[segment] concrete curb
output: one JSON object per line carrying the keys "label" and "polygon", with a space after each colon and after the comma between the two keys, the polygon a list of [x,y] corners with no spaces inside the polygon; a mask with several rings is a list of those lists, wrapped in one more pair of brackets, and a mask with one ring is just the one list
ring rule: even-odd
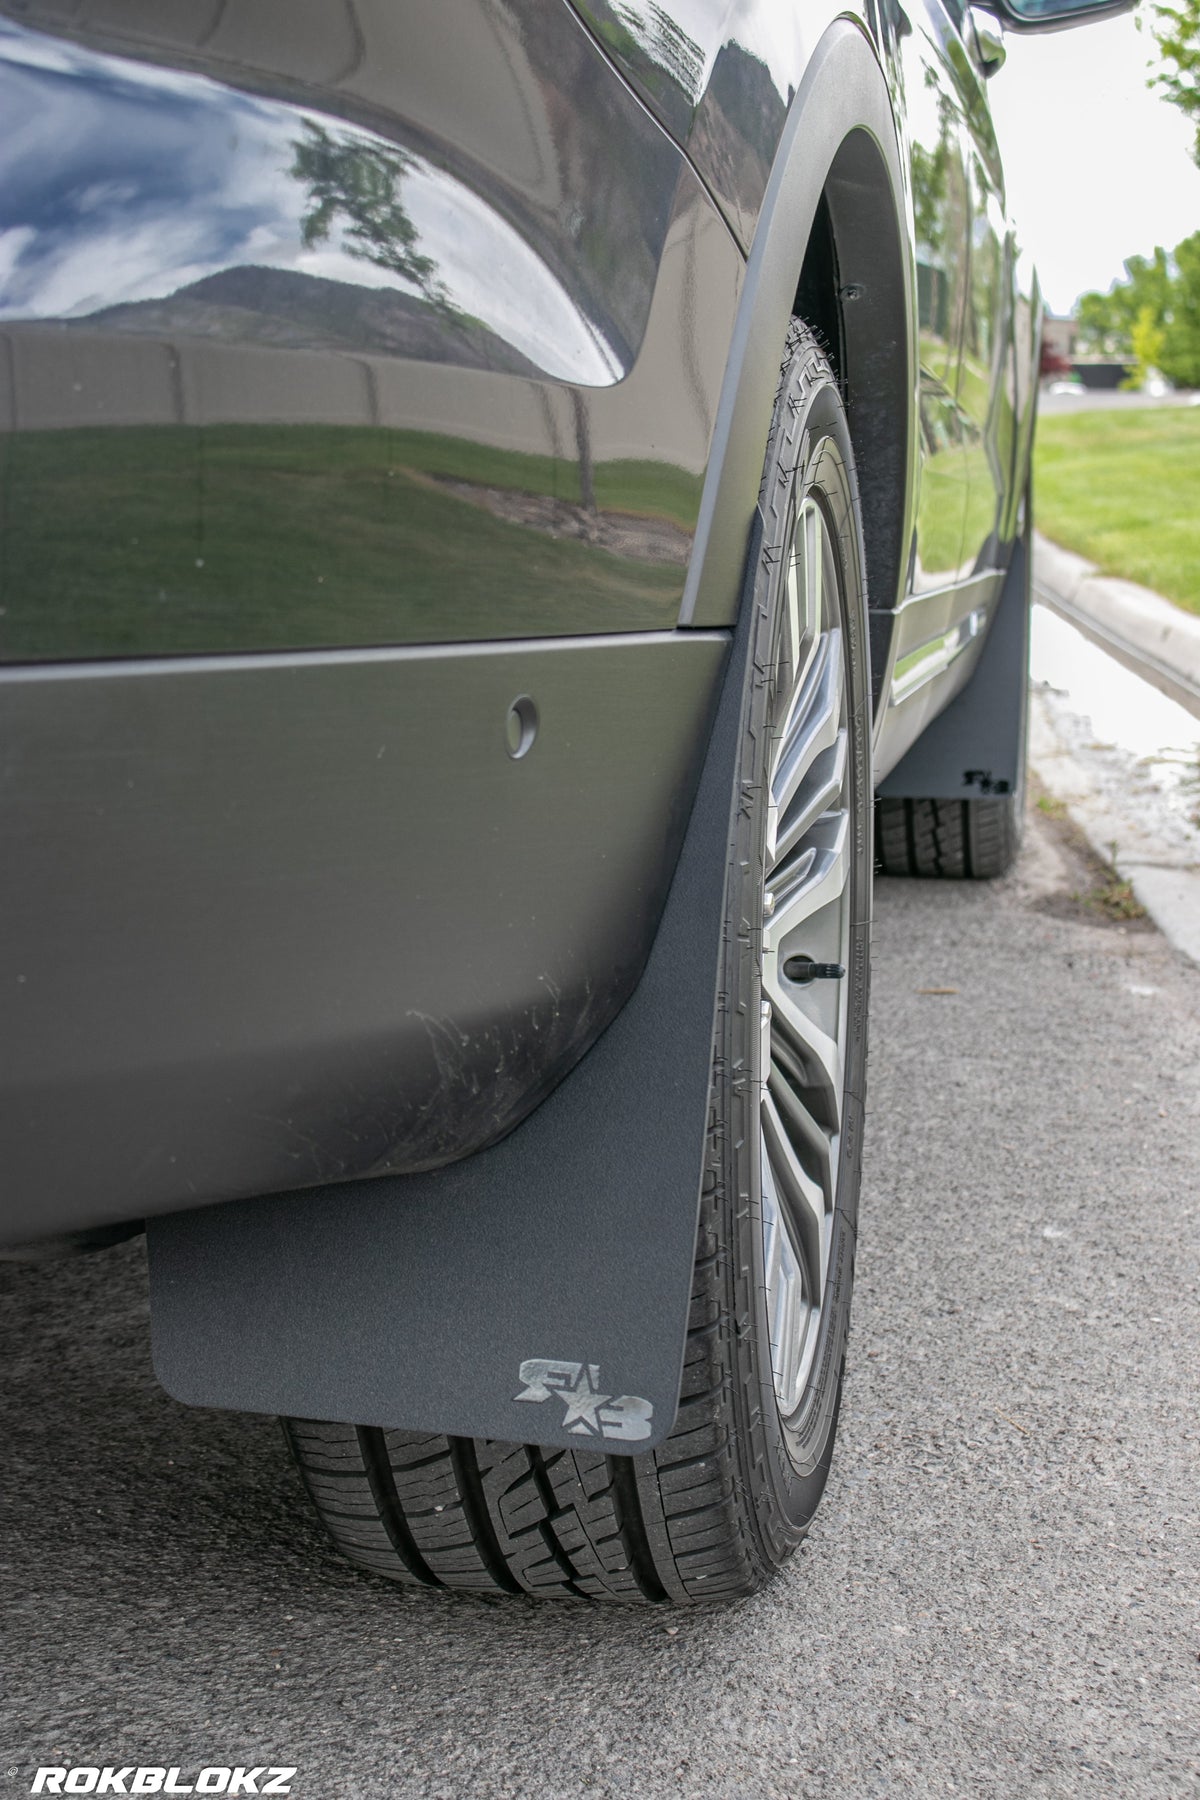
{"label": "concrete curb", "polygon": [[[1058,715],[1052,695],[1033,692],[1028,759],[1050,794],[1064,804],[1098,857],[1110,861],[1115,843],[1119,873],[1131,882],[1136,896],[1169,943],[1200,965],[1200,861],[1195,834],[1184,828],[1175,833],[1152,826],[1135,793],[1074,741],[1069,719]],[[1200,618],[1185,613],[1158,595],[1131,582],[1099,575],[1093,564],[1034,533],[1033,594],[1140,677],[1200,718]]]}
{"label": "concrete curb", "polygon": [[1137,899],[1172,946],[1200,965],[1200,861],[1193,833],[1179,832],[1172,841],[1149,826],[1134,791],[1125,791],[1106,774],[1097,757],[1081,754],[1057,714],[1052,694],[1034,689],[1031,695],[1029,762],[1050,795],[1062,802],[1096,854],[1106,862],[1112,861],[1115,843],[1118,872],[1131,883]]}
{"label": "concrete curb", "polygon": [[1033,586],[1035,595],[1136,673],[1200,718],[1200,618],[1184,612],[1157,594],[1132,582],[1100,575],[1093,564],[1034,533]]}

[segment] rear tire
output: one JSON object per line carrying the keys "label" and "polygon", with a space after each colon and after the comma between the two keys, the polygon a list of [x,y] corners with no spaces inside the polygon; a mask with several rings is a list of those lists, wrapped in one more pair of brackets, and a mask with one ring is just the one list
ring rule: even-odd
{"label": "rear tire", "polygon": [[879,870],[885,874],[950,879],[989,879],[1005,875],[1015,861],[1023,836],[1024,792],[1011,795],[965,800],[932,800],[884,798],[877,801],[876,841]]}
{"label": "rear tire", "polygon": [[714,1053],[709,1133],[679,1414],[666,1444],[641,1458],[294,1420],[284,1427],[311,1496],[338,1547],[361,1566],[411,1585],[680,1606],[752,1593],[802,1540],[827,1480],[840,1402],[855,1250],[864,1097],[872,855],[871,715],[860,513],[849,432],[834,376],[810,332],[794,324],[788,341],[759,498],[765,531],[756,569],[737,784]]}
{"label": "rear tire", "polygon": [[[877,869],[887,875],[949,879],[993,879],[1005,875],[1014,865],[1023,840],[1025,816],[1025,749],[1028,731],[1029,687],[1027,666],[1023,664],[1018,692],[1015,682],[1012,701],[1017,714],[1018,768],[1015,791],[962,799],[881,798],[876,801],[875,826]],[[1011,596],[1029,610],[1031,597],[1033,490],[1027,485],[1023,506],[1023,565],[1011,564],[1007,581],[1022,580],[1021,594]]]}

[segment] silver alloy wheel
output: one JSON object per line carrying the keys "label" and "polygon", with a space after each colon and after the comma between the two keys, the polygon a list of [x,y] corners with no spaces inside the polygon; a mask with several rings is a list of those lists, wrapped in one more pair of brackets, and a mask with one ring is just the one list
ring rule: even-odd
{"label": "silver alloy wheel", "polygon": [[[800,1409],[818,1345],[836,1201],[847,1035],[847,981],[831,972],[847,965],[851,925],[849,744],[839,568],[825,513],[816,495],[808,495],[796,510],[777,637],[769,711],[768,784],[762,941],[761,1189],[764,1279],[774,1387],[780,1414],[787,1421]],[[809,964],[823,969],[817,978],[804,976]]]}

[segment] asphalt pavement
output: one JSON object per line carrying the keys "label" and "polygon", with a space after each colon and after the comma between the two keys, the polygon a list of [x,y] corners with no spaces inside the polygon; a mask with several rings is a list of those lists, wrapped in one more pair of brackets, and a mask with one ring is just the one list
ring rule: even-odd
{"label": "asphalt pavement", "polygon": [[273,1421],[184,1410],[158,1391],[149,1367],[144,1259],[137,1243],[55,1268],[0,1266],[3,1433],[0,1530],[0,1797],[27,1794],[37,1765],[294,1765],[296,1800],[613,1796],[748,1800],[835,1795],[1200,1796],[1200,1233],[1200,973],[1143,923],[1111,923],[1083,900],[1094,875],[1054,822],[1036,811],[1018,874],[992,886],[878,883],[868,1149],[855,1314],[839,1448],[824,1505],[806,1548],[771,1589],[738,1606],[683,1615],[411,1595],[345,1567],[322,1538]]}

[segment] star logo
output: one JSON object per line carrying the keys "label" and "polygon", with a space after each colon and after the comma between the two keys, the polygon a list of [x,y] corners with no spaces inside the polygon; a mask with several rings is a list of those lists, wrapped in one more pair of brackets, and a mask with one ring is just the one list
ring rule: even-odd
{"label": "star logo", "polygon": [[522,1389],[513,1397],[516,1402],[539,1404],[557,1396],[564,1404],[563,1428],[571,1435],[584,1435],[626,1442],[642,1442],[651,1435],[654,1406],[642,1397],[625,1394],[615,1398],[599,1389],[599,1365],[558,1359],[533,1358],[522,1361],[518,1368]]}
{"label": "star logo", "polygon": [[582,1366],[574,1386],[559,1388],[566,1410],[561,1424],[573,1434],[601,1435],[602,1429],[598,1415],[599,1409],[613,1397],[598,1390],[598,1365]]}

